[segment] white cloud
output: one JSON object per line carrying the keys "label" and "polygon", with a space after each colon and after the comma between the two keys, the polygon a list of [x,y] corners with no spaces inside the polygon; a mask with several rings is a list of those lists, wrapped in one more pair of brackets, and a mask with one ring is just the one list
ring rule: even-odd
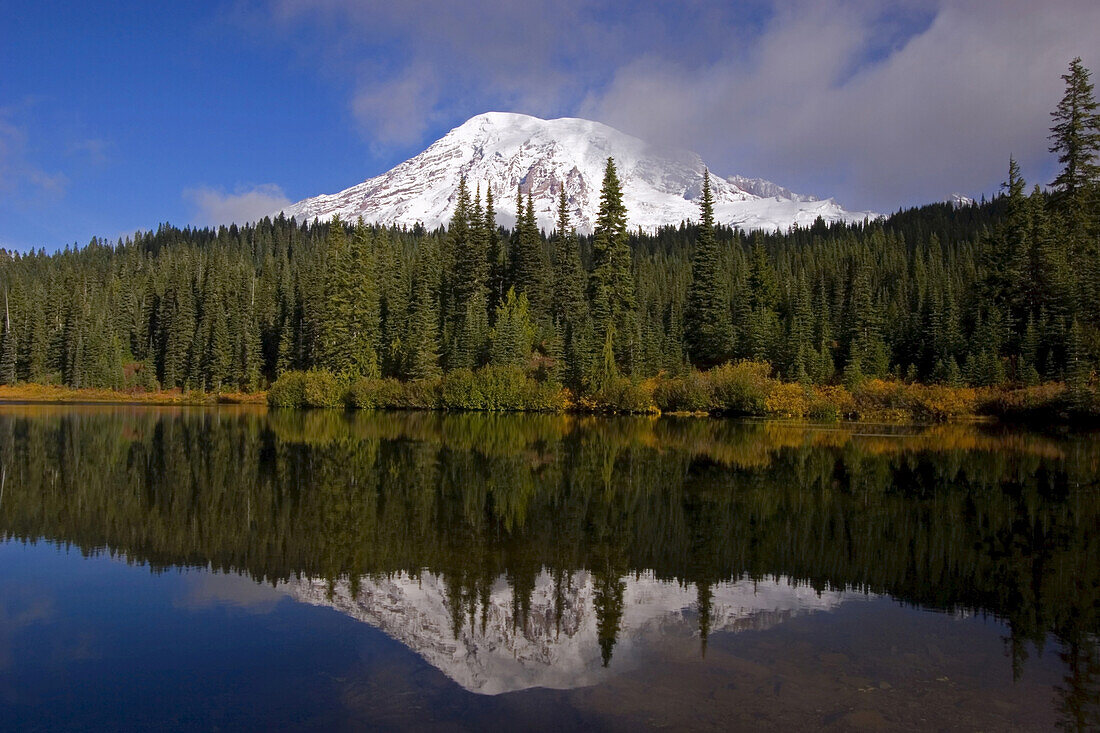
{"label": "white cloud", "polygon": [[218,189],[207,187],[194,188],[185,190],[183,195],[194,207],[193,224],[208,226],[227,225],[232,223],[243,224],[253,222],[273,214],[288,206],[291,202],[277,184],[262,184],[249,188],[239,188],[233,193],[227,193]]}
{"label": "white cloud", "polygon": [[943,197],[953,191],[989,192],[1004,178],[1008,155],[1016,155],[1030,178],[1045,182],[1051,165],[1046,142],[1049,114],[1061,94],[1061,75],[1070,59],[1080,54],[1088,67],[1100,73],[1100,4],[1093,0],[1005,0],[993,3],[964,0],[908,0],[887,4],[869,0],[760,0],[741,3],[686,1],[671,8],[652,3],[626,4],[609,0],[516,3],[509,0],[424,0],[415,4],[362,0],[271,0],[269,17],[322,72],[347,87],[350,109],[373,147],[425,144],[428,133],[492,108],[548,116],[575,114],[596,119],[647,139],[694,149],[720,173],[762,176],[807,193],[836,196],[846,207],[884,210]]}
{"label": "white cloud", "polygon": [[379,141],[400,145],[415,144],[422,139],[435,113],[439,86],[434,73],[427,67],[423,65],[406,71],[396,78],[382,82],[362,85],[352,99],[352,111],[361,124],[372,132],[372,136]]}
{"label": "white cloud", "polygon": [[847,73],[879,29],[879,19],[860,4],[803,2],[784,6],[753,44],[747,64],[725,57],[711,64],[688,68],[664,63],[664,59],[642,59],[620,67],[611,85],[588,96],[581,112],[646,138],[693,147],[718,170],[764,176],[813,193],[837,194],[846,204],[888,210],[903,204],[938,199],[952,191],[989,192],[1006,173],[1008,155],[1016,155],[1033,178],[1048,172],[1047,133],[1050,112],[1063,92],[1060,77],[1071,58],[1081,54],[1093,70],[1100,61],[1094,31],[1100,27],[1100,3],[1076,0],[1047,1],[1009,0],[999,3],[943,2],[929,27],[879,60]]}

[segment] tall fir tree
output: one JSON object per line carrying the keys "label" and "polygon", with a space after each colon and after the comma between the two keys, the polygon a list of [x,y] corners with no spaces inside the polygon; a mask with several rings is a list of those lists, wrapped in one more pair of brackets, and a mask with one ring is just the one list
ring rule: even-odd
{"label": "tall fir tree", "polygon": [[531,191],[525,198],[521,188],[517,190],[517,224],[513,234],[511,250],[512,262],[511,273],[511,281],[517,292],[526,296],[530,302],[533,318],[544,325],[549,321],[550,312],[549,293],[550,266],[535,216]]}
{"label": "tall fir tree", "polygon": [[486,236],[486,243],[489,261],[488,284],[488,295],[490,306],[498,303],[504,298],[510,259],[506,238],[501,237],[496,218],[494,196],[491,184],[487,186],[484,216]]}
{"label": "tall fir tree", "polygon": [[16,355],[17,351],[15,331],[12,326],[8,301],[8,293],[5,291],[5,303],[3,331],[0,337],[0,384],[9,385],[15,384],[17,378],[16,371]]}
{"label": "tall fir tree", "polygon": [[409,312],[408,327],[404,340],[405,346],[405,376],[414,379],[433,377],[441,373],[440,356],[441,334],[438,292],[440,285],[439,256],[439,245],[433,239],[425,239],[417,254]]}
{"label": "tall fir tree", "polygon": [[700,209],[701,213],[692,262],[692,278],[688,298],[685,322],[685,339],[693,364],[703,368],[712,367],[728,359],[731,355],[733,335],[732,313],[730,307],[728,274],[722,270],[714,227],[714,204],[708,169],[704,171]]}
{"label": "tall fir tree", "polygon": [[468,203],[464,178],[460,185],[459,201],[448,232],[454,257],[454,265],[452,273],[453,291],[453,307],[450,344],[447,362],[449,368],[470,368],[476,366],[482,354],[487,322],[486,297],[489,276],[488,233],[481,202],[479,185],[472,207]]}
{"label": "tall fir tree", "polygon": [[585,273],[580,258],[580,245],[571,221],[568,196],[563,185],[559,192],[558,208],[554,238],[552,315],[556,329],[562,340],[561,356],[566,363],[566,368],[562,370],[568,383],[572,386],[579,386],[589,372],[594,354],[591,339],[591,319],[585,292]]}
{"label": "tall fir tree", "polygon": [[622,197],[622,189],[613,159],[608,157],[601,191],[600,204],[594,228],[592,251],[593,262],[589,282],[589,297],[596,340],[602,343],[611,338],[616,361],[623,371],[631,373],[633,369],[633,355],[636,339],[636,326],[635,313],[636,305],[632,255],[628,242],[626,212]]}
{"label": "tall fir tree", "polygon": [[1077,57],[1070,62],[1068,72],[1061,77],[1065,83],[1065,92],[1055,111],[1051,113],[1054,123],[1051,129],[1050,152],[1057,153],[1062,169],[1051,184],[1056,192],[1056,199],[1064,209],[1072,211],[1075,216],[1087,206],[1086,197],[1100,177],[1100,165],[1096,162],[1100,151],[1100,121],[1089,70],[1082,65],[1081,58]]}

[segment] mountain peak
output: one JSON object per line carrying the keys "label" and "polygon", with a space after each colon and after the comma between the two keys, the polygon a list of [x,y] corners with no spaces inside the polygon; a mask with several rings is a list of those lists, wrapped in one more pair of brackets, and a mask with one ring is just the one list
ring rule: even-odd
{"label": "mountain peak", "polygon": [[[623,187],[629,225],[649,230],[697,219],[705,164],[697,153],[653,145],[602,123],[579,118],[543,119],[518,113],[488,112],[474,116],[449,132],[418,155],[383,174],[338,193],[306,199],[284,210],[285,215],[314,220],[339,215],[346,220],[409,226],[421,224],[430,230],[449,222],[460,177],[465,176],[471,189],[492,187],[499,224],[511,227],[515,221],[517,190],[532,196],[538,225],[547,230],[553,228],[559,193],[564,187],[577,230],[590,233],[594,224],[606,158],[614,157]],[[711,175],[717,222],[747,230],[787,228],[793,225],[809,226],[818,216],[828,221],[859,221],[875,214],[847,212],[833,201],[798,195],[767,181],[736,176],[726,179]]]}

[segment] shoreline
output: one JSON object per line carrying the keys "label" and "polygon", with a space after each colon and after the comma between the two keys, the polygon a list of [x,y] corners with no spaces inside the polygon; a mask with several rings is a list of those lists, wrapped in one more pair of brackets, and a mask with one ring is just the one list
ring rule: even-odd
{"label": "shoreline", "polygon": [[[1043,388],[987,389],[975,409],[933,419],[904,409],[883,409],[884,405],[865,406],[857,412],[821,419],[806,415],[776,413],[750,414],[714,411],[669,410],[623,411],[600,408],[585,401],[566,403],[554,409],[498,409],[470,408],[451,405],[378,405],[370,407],[348,404],[283,406],[270,404],[268,391],[249,393],[228,393],[182,392],[178,390],[150,392],[130,392],[93,388],[70,388],[53,385],[22,384],[14,386],[0,385],[0,407],[46,405],[64,406],[233,407],[263,408],[278,411],[359,411],[561,415],[584,417],[610,417],[623,416],[757,420],[826,425],[835,424],[898,426],[923,426],[939,424],[972,424],[1018,426],[1034,428],[1088,428],[1100,425],[1100,414],[1069,414],[1060,403],[1050,399],[1051,385],[1045,385],[1047,399],[1029,400],[1027,395]],[[901,389],[903,383],[885,383]],[[911,385],[923,390],[930,385]],[[867,397],[857,392],[856,398]]]}

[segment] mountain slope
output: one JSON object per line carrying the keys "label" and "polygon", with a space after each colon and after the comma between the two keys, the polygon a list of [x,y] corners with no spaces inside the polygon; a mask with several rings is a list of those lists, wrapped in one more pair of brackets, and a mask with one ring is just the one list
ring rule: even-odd
{"label": "mountain slope", "polygon": [[[629,226],[648,229],[697,219],[704,167],[703,159],[691,152],[654,146],[600,123],[574,118],[546,120],[519,114],[491,112],[471,118],[420,153],[386,173],[335,194],[310,197],[283,210],[286,215],[308,220],[332,218],[333,214],[351,222],[361,216],[366,222],[412,226],[419,223],[429,229],[446,224],[452,214],[459,177],[466,175],[471,190],[493,188],[499,225],[510,226],[515,222],[517,188],[533,193],[537,219],[544,230],[553,228],[559,190],[564,186],[578,231],[590,232],[595,219],[606,158],[614,157],[622,182]],[[828,221],[859,221],[877,216],[869,212],[848,212],[831,199],[820,200],[796,194],[767,181],[736,176],[726,179],[711,175],[717,221],[746,230],[787,228],[792,225],[809,226],[818,216]]]}

